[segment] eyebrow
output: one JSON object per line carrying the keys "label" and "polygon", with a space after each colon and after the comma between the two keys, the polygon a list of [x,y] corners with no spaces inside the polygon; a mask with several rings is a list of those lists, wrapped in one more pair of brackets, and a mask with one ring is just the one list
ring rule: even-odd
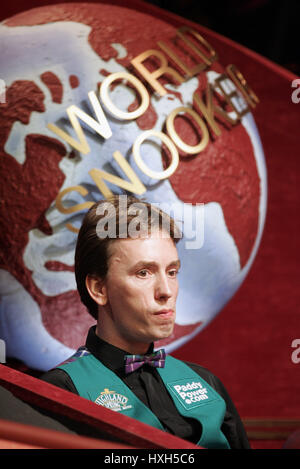
{"label": "eyebrow", "polygon": [[[154,268],[158,266],[158,265],[156,262],[144,260],[142,260],[133,266],[132,270],[136,270],[144,268]],[[172,261],[168,264],[167,268],[174,266],[178,268],[179,269],[181,265],[181,263],[179,259],[175,259],[177,260]]]}

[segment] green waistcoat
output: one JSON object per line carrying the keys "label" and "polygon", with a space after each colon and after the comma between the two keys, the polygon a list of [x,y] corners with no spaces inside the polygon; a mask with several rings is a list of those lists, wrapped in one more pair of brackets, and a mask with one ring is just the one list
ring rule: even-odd
{"label": "green waistcoat", "polygon": [[[227,440],[221,430],[226,408],[225,402],[221,396],[204,380],[186,364],[168,355],[166,359],[165,368],[156,368],[178,411],[182,416],[198,420],[202,426],[202,433],[198,445],[207,448],[215,448],[226,449],[230,448]],[[71,378],[79,395],[107,408],[121,413],[164,431],[163,426],[156,416],[126,385],[115,373],[106,367],[92,354],[85,350],[83,352],[77,353],[66,362],[58,367],[64,370]]]}

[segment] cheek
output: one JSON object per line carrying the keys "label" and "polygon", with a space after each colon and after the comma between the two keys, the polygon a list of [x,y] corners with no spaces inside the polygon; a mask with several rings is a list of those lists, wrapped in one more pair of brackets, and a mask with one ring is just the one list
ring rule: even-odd
{"label": "cheek", "polygon": [[146,307],[149,302],[149,295],[150,297],[149,289],[143,285],[139,285],[134,282],[129,282],[125,284],[115,282],[111,282],[107,288],[108,300],[112,309],[117,311],[121,310],[132,311],[132,312],[142,310]]}
{"label": "cheek", "polygon": [[176,280],[173,291],[173,292],[176,299],[178,295],[179,287],[178,280]]}
{"label": "cheek", "polygon": [[139,297],[139,304],[142,309],[148,311],[150,306],[152,302],[152,297],[149,291],[146,291],[148,290],[144,288]]}
{"label": "cheek", "polygon": [[124,299],[124,301],[131,309],[131,310],[141,314],[145,311],[149,311],[149,305],[151,302],[151,295],[149,289],[144,286],[142,287],[144,288],[133,288],[127,291],[127,295]]}

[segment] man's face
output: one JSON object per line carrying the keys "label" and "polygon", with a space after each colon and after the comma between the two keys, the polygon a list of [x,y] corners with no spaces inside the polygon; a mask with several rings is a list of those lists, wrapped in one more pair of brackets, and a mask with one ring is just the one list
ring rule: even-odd
{"label": "man's face", "polygon": [[[155,233],[146,238],[130,239],[120,239],[114,242],[110,248],[109,268],[105,283],[107,302],[105,309],[109,319],[106,323],[109,335],[105,337],[112,344],[129,352],[136,353],[144,353],[151,342],[168,337],[172,333],[175,321],[178,286],[177,274],[180,264],[176,247],[170,237],[162,237],[160,233]],[[101,329],[101,321],[102,311],[99,315]]]}

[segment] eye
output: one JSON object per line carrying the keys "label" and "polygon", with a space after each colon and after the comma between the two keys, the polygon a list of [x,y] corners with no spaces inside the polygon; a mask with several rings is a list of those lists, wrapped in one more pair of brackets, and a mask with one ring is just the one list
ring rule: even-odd
{"label": "eye", "polygon": [[137,272],[137,275],[142,278],[146,278],[150,273],[147,269],[141,269],[141,270]]}
{"label": "eye", "polygon": [[168,273],[170,277],[176,277],[179,271],[178,269],[173,269],[168,272]]}

